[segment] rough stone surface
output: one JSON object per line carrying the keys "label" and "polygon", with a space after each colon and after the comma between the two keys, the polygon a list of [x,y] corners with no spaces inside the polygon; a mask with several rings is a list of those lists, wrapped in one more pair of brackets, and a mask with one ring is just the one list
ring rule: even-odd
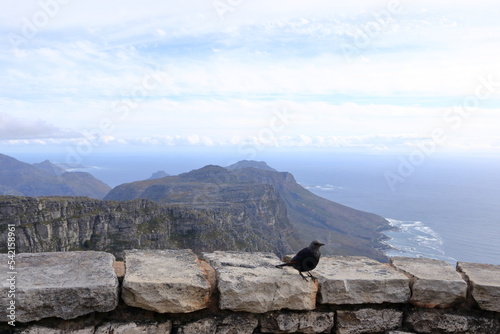
{"label": "rough stone surface", "polygon": [[101,326],[96,329],[94,334],[160,334],[169,334],[172,327],[171,322],[155,323],[157,322],[145,323],[127,322],[129,323],[108,323]]}
{"label": "rough stone surface", "polygon": [[161,313],[188,313],[206,308],[209,304],[212,288],[209,278],[209,274],[193,252],[189,250],[134,250],[125,252],[125,258],[126,272],[123,284],[122,298],[127,305],[141,308]]}
{"label": "rough stone surface", "polygon": [[[96,311],[105,312],[115,309],[118,303],[118,280],[112,266],[115,257],[109,253],[88,251],[84,252],[21,253],[16,256],[15,290],[16,322],[28,322],[50,317],[59,317],[65,319],[70,319]],[[2,291],[8,291],[10,287],[9,278],[14,275],[3,269],[0,273],[0,279]],[[0,294],[0,305],[9,305],[8,293]],[[0,319],[7,319],[7,307],[0,307]],[[8,259],[7,254],[0,254],[0,262],[7,264]]]}
{"label": "rough stone surface", "polygon": [[36,325],[35,325],[23,330],[17,333],[22,334],[95,334],[95,329],[93,326],[89,326],[85,328],[79,329],[63,329],[53,328]]}
{"label": "rough stone surface", "polygon": [[259,322],[257,316],[250,314],[236,314],[224,318],[222,321],[217,324],[217,329],[216,334],[252,334],[258,326]]}
{"label": "rough stone surface", "polygon": [[330,333],[334,325],[334,313],[332,312],[324,313],[326,312],[307,312],[303,313],[292,312],[288,313],[271,313],[266,315],[261,321],[261,332],[264,333],[298,333],[297,332],[306,334],[313,333]]}
{"label": "rough stone surface", "polygon": [[498,319],[488,318],[469,315],[453,314],[428,310],[419,310],[409,314],[405,319],[405,324],[414,331],[420,333],[436,333],[477,334],[496,334],[500,333],[500,325]]}
{"label": "rough stone surface", "polygon": [[279,269],[274,266],[282,262],[274,254],[268,253],[224,252],[215,252],[213,253],[204,253],[204,258],[216,269],[218,289],[220,293],[219,305],[221,309],[254,313],[263,313],[282,309],[301,310],[313,310],[316,305],[316,298],[318,287],[317,280],[304,281],[293,268]]}
{"label": "rough stone surface", "polygon": [[380,310],[374,309],[363,309],[355,311],[337,311],[337,334],[375,333],[397,329],[402,326],[403,313],[399,311],[391,309],[384,309]]}
{"label": "rough stone surface", "polygon": [[336,256],[332,257],[322,257],[320,266],[315,270],[320,284],[320,303],[325,304],[334,304],[338,305],[347,304],[384,303],[404,303],[408,302],[410,296],[409,279],[407,276],[391,267],[368,258],[362,257],[353,257]]}
{"label": "rough stone surface", "polygon": [[217,329],[217,324],[215,319],[211,318],[206,318],[208,319],[203,319],[193,322],[184,325],[179,328],[177,332],[179,334],[215,334]]}
{"label": "rough stone surface", "polygon": [[470,282],[471,293],[474,300],[478,303],[479,307],[485,310],[497,312],[500,312],[500,265],[495,265],[460,262],[457,265],[458,270],[465,274],[465,278]]}
{"label": "rough stone surface", "polygon": [[436,307],[441,308],[449,307],[458,302],[465,300],[467,291],[467,284],[459,273],[450,265],[444,261],[422,258],[396,257],[391,258],[391,264],[397,269],[411,276],[411,288],[412,294],[410,300],[411,303],[417,306],[422,307],[432,308]]}

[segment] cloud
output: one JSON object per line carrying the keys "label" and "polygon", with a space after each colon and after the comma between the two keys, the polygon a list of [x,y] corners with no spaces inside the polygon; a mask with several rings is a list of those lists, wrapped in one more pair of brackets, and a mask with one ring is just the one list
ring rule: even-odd
{"label": "cloud", "polygon": [[[323,0],[266,2],[262,0],[225,1],[232,7],[221,17],[213,1],[188,0],[179,5],[171,1],[89,1],[84,3],[53,0],[52,14],[45,25],[40,23],[26,36],[35,16],[43,17],[45,1],[14,2],[0,17],[0,33],[26,39],[18,48],[6,39],[0,40],[1,107],[0,140],[37,140],[54,144],[65,141],[73,146],[84,140],[86,132],[102,132],[103,145],[181,146],[186,145],[202,146],[247,145],[304,147],[362,147],[377,149],[408,146],[420,138],[427,138],[434,128],[442,126],[444,113],[474,94],[480,77],[492,75],[495,83],[500,81],[498,59],[500,28],[494,9],[499,5],[489,1],[474,4],[464,2],[352,1],[345,3]],[[469,118],[455,131],[448,132],[456,138],[469,138],[471,145],[494,147],[495,126],[500,120],[496,114],[500,105],[498,89],[488,101],[481,101],[480,112]],[[287,105],[295,117],[284,122],[277,114],[282,104]],[[467,142],[463,140],[452,145],[463,147]],[[104,131],[102,124],[112,124]]]}
{"label": "cloud", "polygon": [[75,137],[76,133],[60,129],[42,120],[34,120],[36,121],[16,118],[0,111],[0,140],[11,140],[32,139],[55,138],[68,138]]}

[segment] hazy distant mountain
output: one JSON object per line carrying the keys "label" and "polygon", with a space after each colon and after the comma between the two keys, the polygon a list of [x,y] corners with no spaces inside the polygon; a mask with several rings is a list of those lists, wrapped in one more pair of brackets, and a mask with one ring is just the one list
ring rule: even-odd
{"label": "hazy distant mountain", "polygon": [[[114,188],[104,199],[124,201],[141,198],[155,201],[163,204],[202,208],[215,208],[230,205],[240,205],[242,215],[251,213],[255,216],[255,198],[279,196],[275,201],[285,203],[288,219],[298,233],[301,245],[308,244],[313,239],[323,239],[326,243],[325,252],[332,254],[364,255],[379,259],[384,259],[381,249],[385,246],[381,243],[383,236],[380,231],[389,228],[389,223],[383,218],[377,215],[356,210],[322,198],[313,194],[298,184],[289,172],[277,172],[262,162],[244,161],[225,168],[210,165],[197,170],[175,176],[124,184]],[[298,249],[298,245],[293,243],[292,248]],[[266,201],[268,206],[273,202]]]}
{"label": "hazy distant mountain", "polygon": [[108,193],[111,188],[88,173],[80,172],[67,172],[61,168],[47,161],[31,165],[20,161],[6,155],[0,154],[0,194],[11,195],[38,196],[86,196],[94,198],[102,198]]}
{"label": "hazy distant mountain", "polygon": [[40,170],[56,176],[62,175],[62,174],[66,173],[66,170],[56,165],[51,163],[49,160],[46,160],[40,163],[35,163],[31,165],[33,166]]}
{"label": "hazy distant mountain", "polygon": [[169,176],[171,175],[169,174],[164,171],[158,171],[154,173],[148,178],[148,180],[157,179]]}
{"label": "hazy distant mountain", "polygon": [[263,170],[272,171],[276,172],[276,170],[267,165],[264,161],[243,160],[231,165],[226,167],[226,169],[232,170],[246,168],[254,168]]}
{"label": "hazy distant mountain", "polygon": [[24,195],[20,192],[14,189],[4,186],[0,185],[0,195],[9,195],[18,196],[22,196]]}

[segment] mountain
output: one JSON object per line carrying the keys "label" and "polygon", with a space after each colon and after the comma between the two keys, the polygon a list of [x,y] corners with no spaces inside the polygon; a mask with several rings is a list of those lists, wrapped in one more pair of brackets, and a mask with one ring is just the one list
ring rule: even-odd
{"label": "mountain", "polygon": [[11,195],[38,196],[86,196],[94,198],[102,198],[108,193],[111,188],[88,173],[82,172],[67,172],[63,169],[47,161],[33,165],[19,161],[6,155],[0,154],[0,194]]}
{"label": "mountain", "polygon": [[171,175],[169,174],[164,171],[158,171],[154,173],[148,178],[148,180],[161,178],[166,177]]}
{"label": "mountain", "polygon": [[254,168],[263,170],[272,171],[276,172],[276,170],[267,165],[264,161],[243,160],[231,165],[226,167],[226,169],[233,170],[247,168]]}
{"label": "mountain", "polygon": [[[105,199],[123,201],[141,198],[169,205],[175,204],[196,208],[214,208],[229,203],[237,203],[246,209],[241,214],[246,214],[251,211],[247,206],[251,204],[251,194],[267,191],[274,191],[285,204],[287,218],[296,231],[301,245],[308,245],[312,239],[320,239],[326,241],[325,253],[345,255],[362,255],[382,260],[386,259],[381,250],[385,247],[381,231],[390,228],[389,222],[377,215],[357,210],[325,199],[315,195],[298,184],[290,173],[276,171],[262,163],[245,161],[226,168],[211,165],[186,173],[161,179],[141,181],[120,185],[109,192]],[[292,242],[292,248],[297,249],[297,242]]]}
{"label": "mountain", "polygon": [[67,172],[66,171],[66,170],[56,165],[51,163],[49,160],[46,160],[40,163],[35,163],[31,165],[35,167],[41,171],[46,172],[52,175],[59,176]]}
{"label": "mountain", "polygon": [[[197,252],[221,250],[248,251],[264,251],[273,252],[281,255],[293,251],[288,242],[293,239],[293,229],[286,216],[286,206],[275,191],[269,186],[265,186],[254,192],[248,192],[243,200],[249,203],[224,203],[210,207],[191,207],[176,204],[162,205],[149,200],[141,199],[121,202],[115,201],[105,201],[81,197],[30,197],[0,196],[0,231],[6,231],[8,224],[16,224],[16,252],[35,252],[85,250],[99,250],[111,252],[120,258],[126,249],[152,249],[189,248]],[[7,233],[0,233],[0,245],[7,245]]]}

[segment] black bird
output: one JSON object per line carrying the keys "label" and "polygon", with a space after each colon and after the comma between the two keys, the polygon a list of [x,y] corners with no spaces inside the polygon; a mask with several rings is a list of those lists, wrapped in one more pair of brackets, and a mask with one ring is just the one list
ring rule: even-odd
{"label": "black bird", "polygon": [[314,279],[314,277],[309,271],[314,269],[317,265],[321,256],[320,251],[320,247],[325,244],[317,240],[313,240],[309,246],[301,250],[290,260],[285,260],[286,262],[276,266],[278,268],[286,266],[291,266],[295,269],[299,271],[300,276],[307,281],[307,278],[301,272],[307,272],[308,276]]}

